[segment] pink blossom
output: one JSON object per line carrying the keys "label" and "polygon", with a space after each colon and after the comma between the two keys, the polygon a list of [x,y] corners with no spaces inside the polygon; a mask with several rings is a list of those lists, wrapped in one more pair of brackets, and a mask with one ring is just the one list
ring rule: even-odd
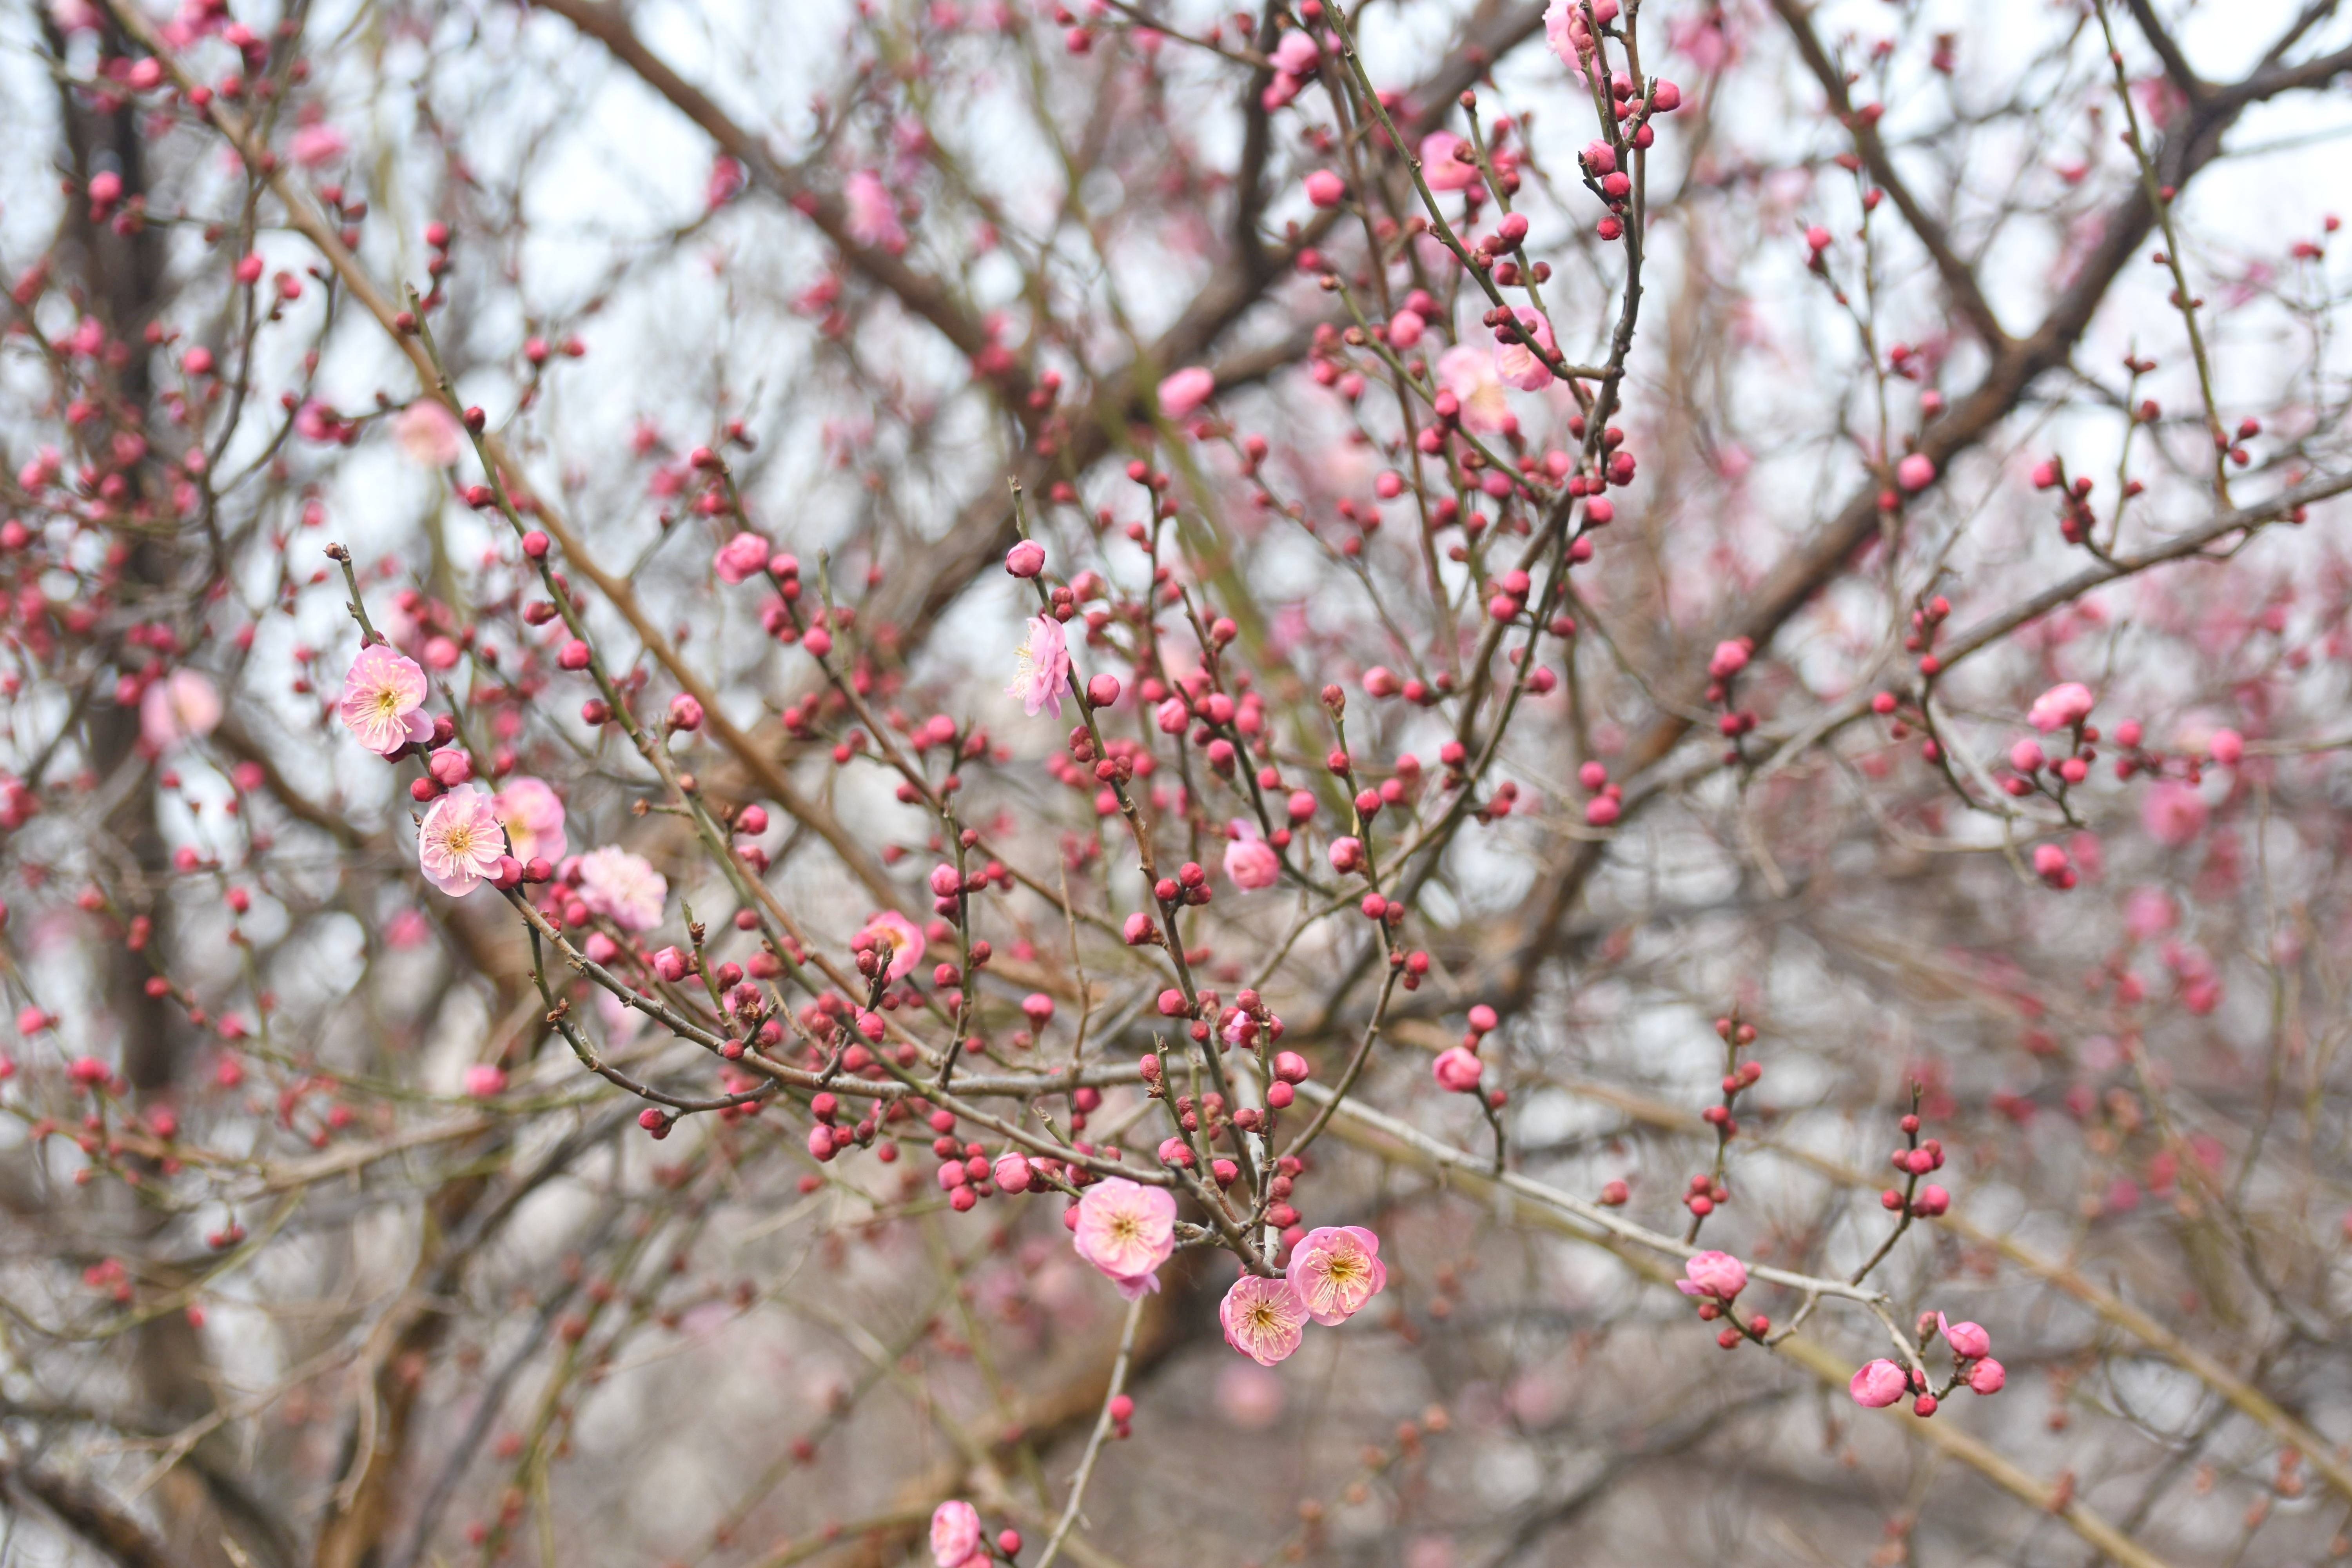
{"label": "pink blossom", "polygon": [[382,643],[372,643],[362,648],[348,670],[339,710],[343,722],[366,748],[388,758],[405,744],[428,741],[435,731],[431,719],[420,710],[428,690],[422,667]]}
{"label": "pink blossom", "polygon": [[1337,208],[1345,198],[1346,187],[1344,179],[1335,172],[1326,169],[1318,169],[1310,173],[1305,179],[1304,189],[1312,205],[1321,209]]}
{"label": "pink blossom", "polygon": [[1260,1366],[1244,1363],[1226,1363],[1219,1373],[1213,1395],[1219,1411],[1229,1424],[1244,1430],[1264,1430],[1279,1419],[1286,1398],[1281,1379]]}
{"label": "pink blossom", "polygon": [[1474,1092],[1478,1089],[1483,1068],[1478,1057],[1466,1047],[1456,1046],[1440,1054],[1433,1063],[1433,1077],[1441,1088],[1450,1092],[1465,1093]]}
{"label": "pink blossom", "polygon": [[1049,706],[1056,719],[1062,715],[1062,694],[1069,687],[1070,662],[1062,625],[1049,616],[1038,616],[1027,621],[1028,636],[1017,650],[1017,673],[1006,692],[1023,702],[1026,713],[1033,718]]}
{"label": "pink blossom", "polygon": [[2005,1368],[1997,1361],[1989,1357],[1977,1361],[1969,1370],[1967,1381],[1972,1391],[1979,1395],[1989,1396],[1999,1393],[2005,1384]]}
{"label": "pink blossom", "polygon": [[1489,434],[1502,430],[1511,417],[1508,401],[1498,373],[1495,356],[1467,345],[1458,345],[1441,353],[1435,369],[1442,388],[1453,394],[1459,404],[1463,426],[1474,433]]}
{"label": "pink blossom", "polygon": [[478,1063],[467,1067],[464,1079],[464,1091],[469,1098],[488,1099],[502,1093],[507,1086],[507,1076],[503,1069],[494,1064]]}
{"label": "pink blossom", "polygon": [[1479,183],[1481,176],[1475,163],[1464,162],[1455,157],[1455,150],[1467,145],[1465,139],[1450,132],[1436,131],[1424,137],[1419,146],[1418,154],[1423,169],[1423,179],[1433,191],[1451,191],[1465,189]]}
{"label": "pink blossom", "polygon": [[212,681],[201,672],[182,667],[149,685],[140,700],[142,738],[152,751],[160,753],[185,740],[210,733],[219,723],[223,711],[222,701]]}
{"label": "pink blossom", "polygon": [[1079,1256],[1108,1278],[1123,1297],[1130,1300],[1160,1288],[1155,1270],[1172,1255],[1176,1202],[1168,1191],[1114,1176],[1087,1188],[1079,1204],[1073,1244]]}
{"label": "pink blossom", "polygon": [[667,882],[643,857],[610,845],[585,853],[578,863],[580,900],[593,912],[605,915],[626,931],[649,931],[660,923],[667,892]]}
{"label": "pink blossom", "polygon": [[1159,405],[1163,417],[1172,421],[1183,419],[1198,409],[1213,395],[1215,387],[1214,374],[1205,367],[1192,366],[1177,371],[1161,381],[1158,389]]}
{"label": "pink blossom", "polygon": [[493,808],[507,830],[513,855],[522,861],[542,857],[551,862],[561,860],[566,852],[565,812],[562,798],[542,780],[520,774],[509,779],[492,800]]}
{"label": "pink blossom", "polygon": [[1686,1260],[1685,1279],[1676,1281],[1677,1289],[1686,1296],[1713,1298],[1724,1301],[1730,1301],[1744,1289],[1748,1281],[1747,1270],[1741,1261],[1729,1254],[1713,1250],[1698,1252]]}
{"label": "pink blossom", "polygon": [[[1544,16],[1547,41],[1558,58],[1580,79],[1594,50],[1594,40],[1584,16],[1584,0],[1550,0]],[[1592,19],[1604,26],[1618,15],[1618,0],[1591,0]]]}
{"label": "pink blossom", "polygon": [[436,800],[424,819],[419,833],[419,860],[425,877],[442,891],[453,897],[463,896],[497,875],[500,859],[507,853],[504,835],[488,795],[469,784],[458,786]]}
{"label": "pink blossom", "polygon": [[2143,941],[2171,929],[2178,918],[2178,912],[2169,896],[2158,888],[2142,887],[2133,890],[2126,898],[2125,910],[2126,931],[2136,941]]}
{"label": "pink blossom", "polygon": [[1278,41],[1271,57],[1276,70],[1296,77],[1306,77],[1318,68],[1320,58],[1320,47],[1310,34],[1302,30],[1294,29],[1286,32]]}
{"label": "pink blossom", "polygon": [[853,949],[877,948],[888,955],[885,972],[891,981],[902,979],[920,963],[927,943],[921,931],[898,911],[885,911],[874,914],[853,940]]}
{"label": "pink blossom", "polygon": [[2158,783],[2147,794],[2142,801],[2141,818],[2143,826],[2153,838],[2168,847],[2179,848],[2194,841],[2205,830],[2209,809],[2197,789],[2184,783],[2168,780]]}
{"label": "pink blossom", "polygon": [[1385,1268],[1378,1257],[1379,1238],[1371,1230],[1358,1226],[1326,1227],[1312,1230],[1294,1247],[1286,1275],[1309,1317],[1318,1323],[1329,1327],[1344,1322],[1385,1287]]}
{"label": "pink blossom", "polygon": [[[1498,339],[1494,356],[1496,370],[1500,380],[1523,391],[1538,391],[1549,384],[1555,377],[1545,360],[1515,337],[1504,342]],[[1556,343],[1547,318],[1531,309],[1521,306],[1515,313],[1522,330],[1530,334],[1547,353],[1556,353]]]}
{"label": "pink blossom", "polygon": [[293,161],[300,166],[315,169],[333,162],[349,150],[348,139],[340,129],[324,122],[304,126],[296,131],[289,141],[289,149]]}
{"label": "pink blossom", "polygon": [[1246,890],[1256,890],[1274,885],[1279,877],[1280,863],[1275,850],[1255,831],[1237,822],[1233,826],[1235,836],[1227,843],[1223,861],[1226,875],[1237,887]]}
{"label": "pink blossom", "polygon": [[2030,774],[2042,767],[2047,760],[2040,745],[2030,738],[2018,740],[2011,747],[2009,757],[2011,767],[2020,773]]}
{"label": "pink blossom", "polygon": [[770,543],[759,534],[740,531],[718,550],[713,562],[714,571],[728,584],[738,584],[763,572],[770,558]]}
{"label": "pink blossom", "polygon": [[2078,682],[2064,682],[2050,689],[2035,700],[2029,710],[2028,721],[2036,731],[2046,733],[2078,723],[2090,714],[2095,700],[2087,688]]}
{"label": "pink blossom", "polygon": [[960,1568],[975,1554],[984,1555],[981,1520],[975,1508],[968,1501],[954,1500],[940,1503],[931,1519],[929,1534],[930,1545],[937,1568]]}
{"label": "pink blossom", "polygon": [[1902,458],[1895,470],[1895,479],[1899,488],[1907,492],[1916,492],[1924,489],[1936,479],[1937,471],[1934,462],[1923,454],[1912,453]]}
{"label": "pink blossom", "polygon": [[2213,761],[2222,765],[2234,767],[2242,761],[2244,751],[2244,742],[2242,736],[2234,730],[2225,728],[2216,730],[2210,738],[2207,747]]}
{"label": "pink blossom", "polygon": [[1687,16],[1669,20],[1667,26],[1668,47],[1692,60],[1703,74],[1714,74],[1738,56],[1738,45],[1727,31],[1720,14],[1696,16]]}
{"label": "pink blossom", "polygon": [[1964,1321],[1957,1324],[1949,1322],[1942,1313],[1938,1311],[1937,1320],[1939,1330],[1957,1356],[1968,1359],[1979,1359],[1990,1352],[1990,1334],[1979,1325],[1972,1321]]}
{"label": "pink blossom", "polygon": [[456,463],[461,456],[464,442],[456,417],[436,399],[427,397],[416,399],[394,416],[391,426],[394,439],[408,458],[421,467],[441,469]]}
{"label": "pink blossom", "polygon": [[1308,1313],[1306,1305],[1287,1279],[1270,1279],[1245,1272],[1235,1281],[1220,1304],[1219,1314],[1227,1343],[1264,1366],[1271,1366],[1287,1358],[1298,1349]]}
{"label": "pink blossom", "polygon": [[1882,1358],[1868,1362],[1853,1374],[1849,1385],[1851,1396],[1858,1404],[1866,1407],[1880,1408],[1894,1405],[1909,1391],[1909,1379],[1904,1369],[1892,1361]]}
{"label": "pink blossom", "polygon": [[861,246],[882,248],[895,254],[905,250],[908,238],[899,221],[896,205],[880,178],[874,172],[862,170],[851,174],[845,184],[843,195],[846,212],[845,222],[852,239]]}

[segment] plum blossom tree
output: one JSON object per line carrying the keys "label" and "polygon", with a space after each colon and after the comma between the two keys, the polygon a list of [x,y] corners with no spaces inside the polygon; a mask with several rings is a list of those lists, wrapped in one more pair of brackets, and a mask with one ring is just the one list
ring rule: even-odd
{"label": "plum blossom tree", "polygon": [[781,8],[665,0],[14,0],[0,16],[0,1494],[28,1559],[234,1568],[494,1564],[1084,1564],[1801,1560],[2302,1563],[2351,1554],[2351,883],[2344,868],[2352,413],[2334,174],[2352,23],[2332,1],[1329,0],[876,0]]}

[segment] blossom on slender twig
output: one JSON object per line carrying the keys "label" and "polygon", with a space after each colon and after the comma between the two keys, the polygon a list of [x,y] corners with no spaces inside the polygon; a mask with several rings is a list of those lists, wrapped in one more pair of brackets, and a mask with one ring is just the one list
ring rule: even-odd
{"label": "blossom on slender twig", "polygon": [[593,912],[604,914],[625,930],[634,931],[650,931],[660,923],[667,895],[667,882],[642,856],[609,845],[583,854],[577,867],[582,902]]}
{"label": "blossom on slender twig", "polygon": [[373,643],[362,648],[348,670],[339,709],[343,722],[368,749],[389,758],[404,745],[430,740],[435,726],[421,710],[428,690],[425,677],[416,662],[382,644]]}
{"label": "blossom on slender twig", "polygon": [[1338,1226],[1312,1229],[1293,1249],[1286,1274],[1309,1317],[1319,1325],[1333,1326],[1346,1321],[1385,1287],[1385,1268],[1378,1257],[1379,1238],[1371,1230],[1359,1226]]}
{"label": "blossom on slender twig", "polygon": [[507,854],[506,839],[488,796],[469,784],[458,786],[434,801],[419,829],[419,862],[425,878],[446,895],[462,896],[498,875],[500,858]]}
{"label": "blossom on slender twig", "polygon": [[1227,1344],[1262,1364],[1269,1367],[1287,1358],[1298,1349],[1308,1315],[1307,1306],[1287,1279],[1265,1277],[1244,1272],[1220,1303],[1219,1313]]}
{"label": "blossom on slender twig", "polygon": [[1073,1242],[1077,1254],[1108,1277],[1122,1296],[1130,1300],[1160,1288],[1155,1270],[1172,1255],[1176,1202],[1168,1191],[1114,1176],[1087,1188],[1079,1204]]}
{"label": "blossom on slender twig", "polygon": [[534,777],[520,775],[509,778],[492,800],[493,808],[507,831],[513,856],[526,862],[537,857],[553,862],[561,859],[566,852],[565,811],[562,799],[549,784]]}
{"label": "blossom on slender twig", "polygon": [[1049,707],[1056,719],[1062,715],[1062,694],[1068,686],[1071,665],[1062,626],[1050,616],[1041,616],[1029,619],[1027,637],[1016,651],[1017,672],[1006,693],[1023,701],[1026,713],[1033,718]]}

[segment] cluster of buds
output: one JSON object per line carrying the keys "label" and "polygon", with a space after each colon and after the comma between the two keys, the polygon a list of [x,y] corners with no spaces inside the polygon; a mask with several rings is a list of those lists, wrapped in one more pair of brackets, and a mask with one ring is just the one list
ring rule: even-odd
{"label": "cluster of buds", "polygon": [[[2088,500],[2095,485],[2088,476],[2079,476],[2069,480],[2063,458],[2054,457],[2037,464],[2032,472],[2032,482],[2036,489],[2059,491],[2061,534],[2069,543],[2083,544],[2090,539],[2097,520]],[[2144,488],[2137,479],[2127,482],[2125,492],[2126,499],[2140,493]]]}
{"label": "cluster of buds", "polygon": [[1704,1321],[1721,1321],[1726,1325],[1717,1331],[1717,1343],[1727,1350],[1735,1348],[1744,1340],[1763,1343],[1771,1328],[1771,1320],[1759,1312],[1743,1320],[1736,1309],[1736,1299],[1748,1284],[1748,1272],[1741,1260],[1725,1252],[1707,1250],[1695,1253],[1686,1260],[1685,1277],[1675,1282],[1679,1291],[1696,1301],[1696,1315]]}
{"label": "cluster of buds", "polygon": [[1752,1025],[1738,1020],[1736,1015],[1715,1020],[1715,1029],[1726,1048],[1726,1070],[1720,1083],[1721,1100],[1702,1112],[1703,1119],[1717,1131],[1717,1146],[1714,1171],[1693,1175],[1683,1201],[1696,1218],[1702,1219],[1730,1200],[1730,1193],[1721,1175],[1725,1148],[1739,1132],[1734,1112],[1738,1095],[1759,1081],[1764,1068],[1759,1061],[1739,1061],[1739,1052],[1755,1042],[1758,1032]]}
{"label": "cluster of buds", "polygon": [[1949,619],[1952,607],[1948,598],[1938,593],[1913,610],[1910,619],[1911,630],[1906,635],[1904,646],[1906,651],[1919,656],[1917,665],[1920,674],[1931,679],[1942,672],[1941,659],[1932,650],[1941,626]]}
{"label": "cluster of buds", "polygon": [[1849,1394],[1857,1404],[1871,1408],[1887,1407],[1910,1395],[1913,1414],[1923,1418],[1934,1415],[1942,1400],[1964,1385],[1981,1397],[1995,1394],[2006,1384],[2005,1368],[1990,1355],[1990,1335],[1979,1324],[1968,1321],[1950,1323],[1941,1312],[1922,1312],[1916,1325],[1922,1349],[1940,1332],[1954,1355],[1952,1373],[1940,1389],[1933,1388],[1923,1369],[1906,1367],[1884,1358],[1866,1363],[1850,1380]]}
{"label": "cluster of buds", "polygon": [[1921,1179],[1945,1164],[1945,1152],[1937,1138],[1920,1139],[1921,1120],[1916,1110],[1902,1117],[1900,1126],[1906,1139],[1906,1145],[1894,1151],[1890,1158],[1893,1167],[1906,1175],[1906,1185],[1900,1190],[1890,1187],[1881,1193],[1882,1206],[1890,1212],[1904,1214],[1908,1218],[1937,1217],[1949,1210],[1950,1195],[1945,1188],[1936,1184],[1920,1184]]}

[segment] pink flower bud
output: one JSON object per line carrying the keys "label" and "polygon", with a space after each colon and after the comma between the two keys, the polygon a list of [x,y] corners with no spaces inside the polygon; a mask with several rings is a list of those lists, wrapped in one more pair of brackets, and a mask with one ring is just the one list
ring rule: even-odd
{"label": "pink flower bud", "polygon": [[2225,766],[2235,766],[2242,760],[2244,742],[2238,731],[2225,728],[2215,731],[2209,742],[2209,751],[2214,762]]}
{"label": "pink flower bud", "polygon": [[953,898],[961,890],[962,881],[961,875],[952,865],[942,863],[934,867],[929,876],[929,886],[936,898]]}
{"label": "pink flower bud", "polygon": [[1978,1361],[1969,1370],[1967,1381],[1972,1391],[1980,1395],[1990,1395],[1999,1393],[2005,1384],[2005,1370],[2000,1362],[1986,1357]]}
{"label": "pink flower bud", "polygon": [[689,731],[698,729],[704,720],[704,711],[700,703],[689,694],[680,693],[673,698],[669,709],[670,723],[675,730]]}
{"label": "pink flower bud", "polygon": [[1333,840],[1328,850],[1328,859],[1334,869],[1344,874],[1357,870],[1363,863],[1363,847],[1360,840],[1352,837],[1342,837]]}
{"label": "pink flower bud", "polygon": [[1482,1064],[1474,1053],[1463,1047],[1454,1047],[1438,1056],[1433,1065],[1433,1077],[1441,1088],[1450,1092],[1462,1093],[1475,1092],[1478,1089],[1482,1071]]}
{"label": "pink flower bud", "polygon": [[1016,1194],[1026,1191],[1032,1184],[1033,1173],[1027,1157],[1017,1152],[1009,1152],[1000,1157],[992,1167],[992,1176],[998,1188],[1004,1193]]}
{"label": "pink flower bud", "polygon": [[674,984],[682,980],[688,972],[688,961],[686,956],[675,944],[662,949],[654,955],[652,965],[656,973],[663,981]]}
{"label": "pink flower bud", "polygon": [[1015,578],[1029,579],[1037,576],[1043,569],[1046,558],[1044,547],[1033,540],[1024,540],[1016,542],[1008,552],[1004,561],[1005,570]]}
{"label": "pink flower bud", "polygon": [[1120,682],[1108,672],[1091,677],[1087,688],[1087,696],[1090,705],[1098,709],[1109,707],[1117,702],[1121,689]]}
{"label": "pink flower bud", "polygon": [[1338,207],[1345,198],[1346,188],[1344,179],[1330,170],[1317,170],[1308,174],[1304,183],[1306,193],[1311,204],[1318,208],[1328,209]]}
{"label": "pink flower bud", "polygon": [[1849,1386],[1850,1394],[1858,1405],[1873,1408],[1883,1408],[1894,1405],[1909,1392],[1909,1380],[1903,1369],[1892,1361],[1882,1358],[1867,1363],[1852,1376]]}
{"label": "pink flower bud", "polygon": [[507,1085],[507,1074],[495,1064],[478,1063],[468,1067],[464,1077],[464,1091],[469,1098],[479,1099],[492,1098],[503,1092]]}
{"label": "pink flower bud", "polygon": [[1990,1349],[1990,1335],[1981,1326],[1972,1321],[1951,1323],[1939,1312],[1937,1317],[1937,1325],[1955,1354],[1967,1359],[1977,1359],[1988,1355]]}
{"label": "pink flower bud", "polygon": [[1362,680],[1363,688],[1368,695],[1376,698],[1394,697],[1402,688],[1396,675],[1385,667],[1374,666],[1365,671]]}
{"label": "pink flower bud", "polygon": [[2021,773],[2032,773],[2045,764],[2045,755],[2037,742],[2029,738],[2017,741],[2009,753],[2010,765]]}
{"label": "pink flower bud", "polygon": [[1926,488],[1937,477],[1937,469],[1932,460],[1923,454],[1914,453],[1904,458],[1895,469],[1896,483],[1906,491],[1916,492]]}

